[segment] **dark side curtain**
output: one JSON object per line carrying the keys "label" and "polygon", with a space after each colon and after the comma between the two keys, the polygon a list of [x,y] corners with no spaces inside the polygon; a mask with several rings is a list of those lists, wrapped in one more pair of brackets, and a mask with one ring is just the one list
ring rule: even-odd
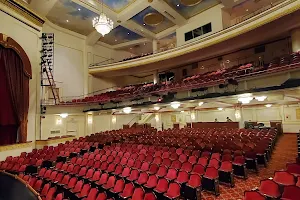
{"label": "dark side curtain", "polygon": [[22,61],[19,56],[14,50],[10,49],[0,48],[0,104],[1,108],[0,113],[0,145],[7,144],[11,144],[15,143],[17,138],[17,134],[19,133],[18,137],[20,142],[27,142],[27,122],[29,102],[29,77],[25,73]]}

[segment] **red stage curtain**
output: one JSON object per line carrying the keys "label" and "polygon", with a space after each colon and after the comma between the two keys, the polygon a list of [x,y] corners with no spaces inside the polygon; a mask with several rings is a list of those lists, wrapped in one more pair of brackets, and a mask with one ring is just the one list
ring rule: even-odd
{"label": "red stage curtain", "polygon": [[19,133],[19,142],[27,142],[27,120],[29,104],[29,79],[26,74],[24,70],[22,61],[18,55],[14,50],[10,49],[6,49],[2,48],[4,49],[0,49],[0,77],[1,81],[0,90],[1,103],[0,120],[0,144],[2,143],[1,139],[3,136],[6,145],[9,139],[9,143],[15,143],[17,136],[17,130]]}

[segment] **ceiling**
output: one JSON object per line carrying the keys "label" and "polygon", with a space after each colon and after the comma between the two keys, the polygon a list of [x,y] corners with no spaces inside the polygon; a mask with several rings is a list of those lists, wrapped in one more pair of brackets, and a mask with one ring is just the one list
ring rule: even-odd
{"label": "ceiling", "polygon": [[[176,37],[175,33],[177,28],[187,23],[190,18],[218,4],[222,3],[226,9],[232,9],[242,4],[246,0],[101,0],[15,0],[26,2],[30,8],[46,18],[53,23],[57,25],[88,37],[89,45],[93,45],[98,42],[111,48],[125,50],[135,54],[148,53],[152,52],[152,40],[158,40],[158,49],[176,47]],[[114,30],[103,37],[93,28],[92,23],[93,18],[99,15],[102,10],[108,17],[114,21]],[[259,0],[264,2],[268,2],[271,0]]]}

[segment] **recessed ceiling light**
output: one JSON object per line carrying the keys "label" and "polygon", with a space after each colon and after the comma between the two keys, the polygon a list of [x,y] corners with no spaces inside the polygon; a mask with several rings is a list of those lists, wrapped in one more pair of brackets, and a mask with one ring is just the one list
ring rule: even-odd
{"label": "recessed ceiling light", "polygon": [[222,111],[224,109],[220,107],[220,108],[217,109],[220,111]]}
{"label": "recessed ceiling light", "polygon": [[128,31],[128,36],[130,34]]}
{"label": "recessed ceiling light", "polygon": [[160,110],[160,107],[156,106],[155,105],[154,110],[158,110],[156,111]]}
{"label": "recessed ceiling light", "polygon": [[250,10],[246,9],[246,13],[247,12]]}
{"label": "recessed ceiling light", "polygon": [[181,5],[177,4],[177,8],[178,7]]}
{"label": "recessed ceiling light", "polygon": [[145,26],[147,24],[144,23],[143,25]]}
{"label": "recessed ceiling light", "polygon": [[199,102],[198,105],[201,106],[205,103],[203,102]]}
{"label": "recessed ceiling light", "polygon": [[129,48],[132,49],[132,47]]}
{"label": "recessed ceiling light", "polygon": [[66,22],[69,22],[69,20],[66,20]]}
{"label": "recessed ceiling light", "polygon": [[184,113],[186,111],[182,110],[181,113]]}
{"label": "recessed ceiling light", "polygon": [[266,104],[265,106],[269,108],[272,107],[272,104]]}
{"label": "recessed ceiling light", "polygon": [[78,12],[79,11],[82,9],[78,8]]}
{"label": "recessed ceiling light", "polygon": [[115,42],[117,42],[117,39],[115,39]]}

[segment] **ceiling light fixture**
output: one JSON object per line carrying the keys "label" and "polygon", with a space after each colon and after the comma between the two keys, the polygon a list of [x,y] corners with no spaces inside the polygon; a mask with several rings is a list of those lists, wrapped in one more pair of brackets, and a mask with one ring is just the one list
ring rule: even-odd
{"label": "ceiling light fixture", "polygon": [[205,102],[200,102],[199,101],[198,106],[202,106],[204,103]]}
{"label": "ceiling light fixture", "polygon": [[156,106],[155,105],[154,110],[158,111],[159,109],[160,111],[160,107]]}
{"label": "ceiling light fixture", "polygon": [[259,96],[254,98],[258,101],[263,101],[268,97],[266,96]]}
{"label": "ceiling light fixture", "polygon": [[243,104],[247,104],[251,102],[250,101],[254,98],[250,97],[243,97],[241,98],[240,98],[237,100]]}
{"label": "ceiling light fixture", "polygon": [[175,102],[171,102],[171,104],[170,104],[173,109],[178,109],[180,106],[180,102],[174,101]]}
{"label": "ceiling light fixture", "polygon": [[272,104],[267,104],[264,106],[268,108],[272,107]]}
{"label": "ceiling light fixture", "polygon": [[177,4],[177,8],[178,7],[181,5]]}
{"label": "ceiling light fixture", "polygon": [[69,20],[66,20],[66,22],[69,22]]}
{"label": "ceiling light fixture", "polygon": [[79,9],[78,7],[78,11],[81,11],[80,7]]}
{"label": "ceiling light fixture", "polygon": [[184,113],[186,111],[182,110],[181,113]]}
{"label": "ceiling light fixture", "polygon": [[103,37],[110,32],[113,28],[113,26],[114,22],[105,15],[103,11],[103,0],[102,2],[102,11],[99,16],[94,18],[93,21],[93,26]]}
{"label": "ceiling light fixture", "polygon": [[144,23],[143,25],[145,26],[147,24]]}
{"label": "ceiling light fixture", "polygon": [[123,112],[127,114],[131,113],[132,109],[131,107],[125,107],[124,109],[123,107]]}
{"label": "ceiling light fixture", "polygon": [[222,111],[224,109],[220,107],[220,108],[217,109],[220,111]]}
{"label": "ceiling light fixture", "polygon": [[68,113],[62,113],[61,112],[60,117],[65,118],[66,118],[68,117]]}

